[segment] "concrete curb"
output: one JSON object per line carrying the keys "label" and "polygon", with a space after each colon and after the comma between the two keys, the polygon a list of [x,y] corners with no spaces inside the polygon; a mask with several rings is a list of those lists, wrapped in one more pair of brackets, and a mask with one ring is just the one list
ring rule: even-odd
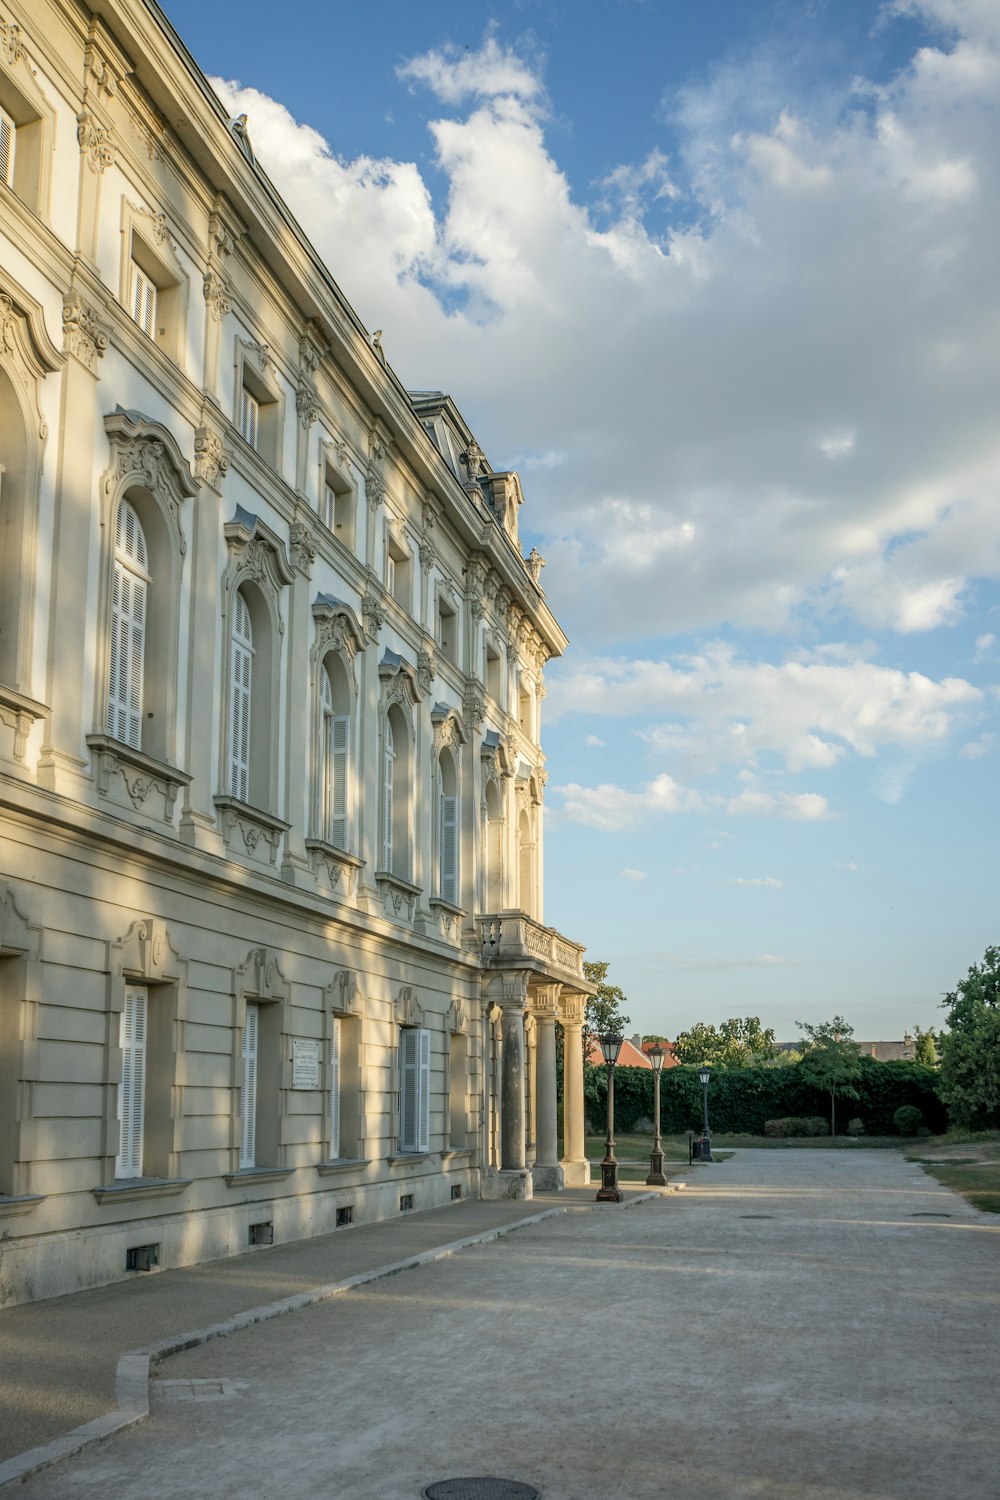
{"label": "concrete curb", "polygon": [[[150,1366],[160,1359],[206,1343],[398,1273],[442,1260],[473,1246],[488,1243],[512,1232],[569,1212],[570,1205],[552,1208],[509,1224],[502,1225],[296,1295],[254,1308],[207,1328],[157,1340],[143,1349],[122,1354],[117,1363],[115,1383],[116,1408],[60,1437],[0,1463],[0,1488],[19,1482],[148,1417]],[[649,1192],[628,1201],[626,1208],[657,1195]]]}

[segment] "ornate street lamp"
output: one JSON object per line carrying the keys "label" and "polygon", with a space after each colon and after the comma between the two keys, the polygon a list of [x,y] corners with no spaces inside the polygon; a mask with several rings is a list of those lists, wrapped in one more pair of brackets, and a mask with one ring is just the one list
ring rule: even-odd
{"label": "ornate street lamp", "polygon": [[703,1088],[703,1103],[704,1109],[703,1132],[699,1159],[704,1162],[712,1162],[709,1122],[708,1109],[708,1089],[712,1070],[707,1064],[703,1064],[699,1070],[698,1076]]}
{"label": "ornate street lamp", "polygon": [[650,1157],[650,1172],[646,1179],[646,1185],[666,1186],[666,1181],[663,1171],[663,1153],[661,1148],[660,1127],[660,1079],[666,1052],[661,1044],[657,1042],[647,1048],[647,1055],[652,1065],[654,1073],[654,1132],[653,1145]]}
{"label": "ornate street lamp", "polygon": [[598,1037],[608,1072],[607,1103],[607,1131],[605,1156],[601,1164],[602,1185],[596,1196],[596,1201],[620,1203],[624,1196],[618,1186],[618,1164],[614,1155],[613,1123],[614,1117],[614,1072],[623,1039],[622,1034],[608,1033]]}

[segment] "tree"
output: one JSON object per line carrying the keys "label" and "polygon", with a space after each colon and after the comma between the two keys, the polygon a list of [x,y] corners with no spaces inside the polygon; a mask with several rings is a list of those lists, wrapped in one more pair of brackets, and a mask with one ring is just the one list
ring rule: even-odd
{"label": "tree", "polygon": [[924,1031],[918,1026],[914,1026],[915,1044],[914,1061],[922,1065],[933,1067],[937,1066],[939,1060],[937,1042],[937,1035],[933,1026]]}
{"label": "tree", "polygon": [[697,1066],[704,1062],[719,1068],[742,1068],[769,1061],[776,1053],[775,1034],[772,1029],[763,1030],[759,1017],[754,1016],[743,1019],[733,1018],[722,1022],[718,1029],[712,1024],[698,1023],[678,1035],[673,1046],[679,1063]]}
{"label": "tree", "polygon": [[986,949],[982,962],[971,966],[967,974],[945,998],[943,1003],[948,1009],[948,1031],[940,1036],[940,1091],[952,1123],[966,1129],[986,1129],[1000,1125],[1000,948],[992,946]]}
{"label": "tree", "polygon": [[621,1007],[628,1002],[621,988],[607,982],[609,963],[585,960],[583,965],[585,977],[597,986],[597,993],[586,1000],[583,1034],[584,1059],[588,1057],[590,1040],[592,1036],[610,1032],[616,1032],[623,1035],[631,1023],[630,1017],[622,1012]]}
{"label": "tree", "polygon": [[808,1043],[800,1064],[802,1075],[815,1086],[829,1092],[831,1101],[831,1136],[835,1135],[835,1106],[838,1089],[842,1097],[857,1098],[859,1093],[852,1085],[861,1072],[860,1050],[853,1040],[853,1029],[839,1014],[830,1021],[813,1025],[797,1021],[797,1026],[805,1033]]}

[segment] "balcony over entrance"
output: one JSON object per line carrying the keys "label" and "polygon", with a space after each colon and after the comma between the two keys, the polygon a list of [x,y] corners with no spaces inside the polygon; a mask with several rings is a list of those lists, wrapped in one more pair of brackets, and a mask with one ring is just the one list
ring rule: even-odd
{"label": "balcony over entrance", "polygon": [[577,992],[592,993],[594,988],[584,976],[583,963],[584,946],[567,939],[554,928],[542,926],[521,910],[510,910],[497,913],[480,915],[477,920],[480,928],[483,965],[491,968],[530,970],[547,981],[561,983]]}

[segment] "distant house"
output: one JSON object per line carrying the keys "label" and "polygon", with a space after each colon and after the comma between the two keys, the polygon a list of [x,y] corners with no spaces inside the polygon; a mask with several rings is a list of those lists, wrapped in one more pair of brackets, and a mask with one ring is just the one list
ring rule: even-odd
{"label": "distant house", "polygon": [[[652,1064],[645,1049],[652,1044],[642,1042],[641,1034],[635,1034],[632,1038],[623,1040],[618,1060],[618,1066],[644,1068],[652,1070]],[[590,1036],[586,1062],[595,1065],[604,1065],[604,1060],[599,1040],[596,1036]],[[672,1044],[666,1043],[665,1048],[664,1068],[678,1067],[678,1060],[673,1050]]]}
{"label": "distant house", "polygon": [[[861,1055],[880,1061],[915,1060],[915,1041],[909,1033],[905,1033],[902,1041],[856,1041]],[[774,1044],[779,1052],[799,1052],[802,1047],[802,1042],[779,1042]]]}

